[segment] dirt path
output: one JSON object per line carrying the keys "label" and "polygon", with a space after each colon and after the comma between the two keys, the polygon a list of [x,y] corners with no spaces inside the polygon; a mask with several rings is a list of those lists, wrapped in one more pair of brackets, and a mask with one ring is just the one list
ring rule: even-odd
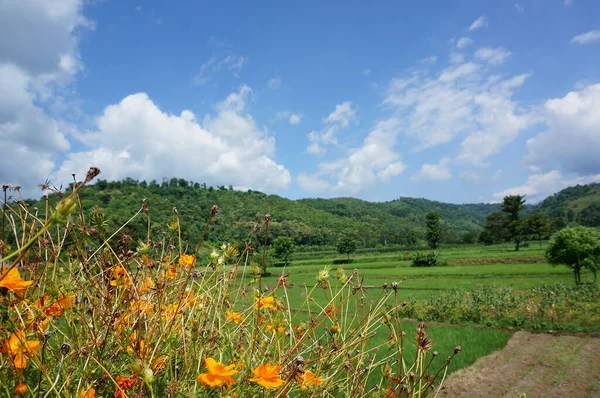
{"label": "dirt path", "polygon": [[511,339],[504,349],[479,359],[474,365],[456,372],[449,376],[445,383],[445,388],[440,392],[439,397],[511,397],[515,398],[524,393],[527,398],[550,397],[600,397],[600,338],[588,336],[579,337],[571,336],[559,336],[547,334],[535,334],[519,331]]}

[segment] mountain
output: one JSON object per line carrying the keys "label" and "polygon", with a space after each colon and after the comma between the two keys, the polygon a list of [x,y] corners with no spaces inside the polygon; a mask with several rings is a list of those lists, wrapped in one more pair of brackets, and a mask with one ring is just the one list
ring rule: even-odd
{"label": "mountain", "polygon": [[544,214],[553,219],[563,220],[567,224],[577,224],[589,226],[600,226],[600,183],[594,183],[586,185],[579,185],[572,187],[566,188],[540,202],[533,210]]}
{"label": "mountain", "polygon": [[[388,202],[376,203],[350,198],[292,200],[251,190],[239,191],[223,186],[215,188],[179,179],[166,180],[161,183],[138,181],[129,178],[122,181],[109,182],[102,180],[83,188],[81,192],[82,203],[89,220],[94,206],[101,207],[110,230],[124,224],[141,206],[143,198],[149,205],[150,223],[154,236],[169,232],[167,227],[174,214],[175,207],[181,220],[182,238],[191,244],[201,235],[212,205],[219,205],[219,211],[210,228],[207,239],[217,243],[237,241],[246,238],[255,224],[262,225],[265,214],[269,213],[273,216],[269,228],[269,238],[283,235],[292,237],[298,245],[333,245],[342,233],[352,233],[365,248],[389,243],[406,244],[409,234],[421,239],[424,229],[424,214],[428,211],[434,211],[440,214],[447,237],[446,241],[459,241],[463,234],[482,229],[486,215],[499,209],[499,205],[485,204],[456,205],[415,198],[401,198]],[[145,214],[141,213],[122,231],[137,239],[146,236],[147,222]],[[30,204],[40,209],[44,209],[45,203],[41,200]],[[55,204],[58,199],[54,193],[49,199]],[[258,234],[259,241],[263,240],[261,230]]]}

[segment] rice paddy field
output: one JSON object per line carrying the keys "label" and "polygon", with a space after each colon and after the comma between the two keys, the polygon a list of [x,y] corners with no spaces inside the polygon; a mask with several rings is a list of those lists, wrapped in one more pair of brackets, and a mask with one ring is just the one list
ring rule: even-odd
{"label": "rice paddy field", "polygon": [[[539,288],[561,284],[567,287],[575,286],[572,271],[564,266],[553,267],[546,263],[544,257],[545,244],[534,242],[516,252],[512,245],[484,246],[469,246],[440,250],[440,260],[447,261],[447,266],[411,268],[411,261],[404,259],[411,253],[401,252],[364,252],[352,256],[350,262],[344,265],[343,257],[330,252],[318,253],[301,253],[286,267],[272,267],[269,271],[273,274],[262,281],[267,285],[276,284],[281,273],[288,276],[287,298],[290,306],[300,313],[299,318],[308,317],[309,311],[305,299],[320,270],[328,269],[334,279],[337,267],[343,267],[347,273],[356,269],[365,287],[366,297],[377,297],[385,283],[389,286],[394,282],[399,282],[398,297],[405,302],[418,303],[448,294],[468,295],[477,289],[511,289],[517,292],[526,292]],[[458,345],[462,347],[449,369],[450,373],[471,365],[481,358],[503,349],[519,328],[502,326],[490,327],[484,323],[472,322],[455,323],[427,321],[427,329],[436,350],[444,357]],[[311,294],[313,310],[330,300],[330,293],[324,291]],[[409,336],[417,325],[417,321],[407,319],[404,324]],[[594,284],[592,273],[583,273],[583,283]],[[370,344],[382,343],[388,336],[375,336]],[[543,334],[552,333],[552,328],[541,325]],[[591,329],[600,332],[600,323]]]}

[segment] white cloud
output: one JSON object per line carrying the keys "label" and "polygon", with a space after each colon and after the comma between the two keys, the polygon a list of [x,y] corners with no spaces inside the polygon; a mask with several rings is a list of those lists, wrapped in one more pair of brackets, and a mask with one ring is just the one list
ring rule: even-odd
{"label": "white cloud", "polygon": [[461,37],[457,42],[456,47],[459,49],[463,49],[473,43],[473,40],[468,37]]}
{"label": "white cloud", "polygon": [[372,70],[370,69],[365,69],[367,68],[363,69],[361,73],[362,73],[362,75],[366,76],[370,76],[372,72]]}
{"label": "white cloud", "polygon": [[452,64],[456,64],[463,63],[465,59],[465,58],[464,54],[460,53],[452,53],[450,57],[450,61]]}
{"label": "white cloud", "polygon": [[291,125],[295,125],[300,123],[303,116],[303,115],[293,113],[295,114],[291,114],[289,118],[289,122]]}
{"label": "white cloud", "polygon": [[300,174],[297,179],[298,184],[306,191],[315,193],[322,192],[348,193],[353,194],[373,186],[379,181],[383,182],[402,173],[406,167],[398,154],[393,149],[398,132],[399,122],[391,118],[377,123],[364,140],[362,146],[351,150],[348,156],[329,162],[319,163],[317,172],[311,175],[304,173]]}
{"label": "white cloud", "polygon": [[451,158],[445,157],[440,160],[438,164],[423,164],[420,169],[419,173],[411,177],[411,181],[415,182],[434,181],[442,181],[449,180],[452,176],[452,175],[448,166]]}
{"label": "white cloud", "polygon": [[223,70],[227,70],[233,73],[233,75],[237,77],[244,65],[248,60],[248,58],[242,56],[238,56],[232,53],[228,53],[220,55],[215,55],[202,65],[199,71],[193,79],[194,84],[204,85],[213,79],[214,75]]}
{"label": "white cloud", "polygon": [[600,41],[600,30],[593,30],[582,34],[580,34],[572,38],[571,43],[581,44],[585,44],[596,41]]}
{"label": "white cloud", "polygon": [[384,101],[394,112],[396,118],[400,120],[404,134],[419,141],[413,150],[418,151],[451,142],[460,136],[465,136],[457,160],[481,166],[487,158],[497,153],[520,132],[533,123],[536,119],[527,112],[522,111],[512,99],[513,91],[524,83],[529,75],[525,74],[503,79],[497,75],[492,75],[489,68],[482,68],[482,64],[471,62],[452,65],[438,72],[437,76],[430,77],[425,71],[418,71],[403,79],[393,79],[389,86],[388,95]]}
{"label": "white cloud", "polygon": [[511,54],[510,52],[501,47],[495,48],[484,47],[477,50],[475,54],[475,57],[481,60],[493,65],[497,65],[503,63]]}
{"label": "white cloud", "polygon": [[324,129],[320,131],[312,131],[307,136],[310,142],[306,150],[307,153],[319,156],[321,156],[326,152],[325,145],[333,145],[337,144],[337,133],[341,130],[346,128],[351,123],[357,120],[356,115],[358,108],[353,108],[351,101],[346,101],[335,106],[334,111],[328,115],[329,116],[322,121],[325,125]]}
{"label": "white cloud", "polygon": [[431,65],[436,63],[437,61],[437,56],[432,56],[424,58],[419,61],[422,64],[427,64]]}
{"label": "white cloud", "polygon": [[487,18],[483,15],[482,15],[473,22],[470,26],[468,30],[470,31],[474,31],[483,27],[487,27],[488,25]]}
{"label": "white cloud", "polygon": [[299,113],[293,113],[287,110],[279,112],[275,115],[275,120],[282,120],[284,119],[288,121],[290,125],[295,125],[300,123],[303,117],[303,115]]}
{"label": "white cloud", "polygon": [[83,1],[76,0],[52,1],[33,0],[28,2],[17,0],[4,0],[0,6],[0,111],[0,141],[2,145],[2,155],[0,159],[0,182],[20,185],[25,188],[24,195],[35,196],[34,186],[47,178],[54,167],[56,156],[62,152],[69,150],[70,145],[65,132],[71,129],[66,124],[53,118],[44,108],[54,108],[58,103],[65,104],[69,101],[63,95],[57,96],[73,80],[73,75],[83,68],[78,51],[78,38],[76,33],[83,28],[93,28],[93,24],[82,15]]}
{"label": "white cloud", "polygon": [[527,142],[529,152],[526,161],[542,170],[557,169],[582,176],[600,173],[600,111],[600,84],[588,86],[578,91],[571,92],[561,98],[551,99],[545,102],[543,109],[543,116],[547,126],[546,131],[540,133]]}
{"label": "white cloud", "polygon": [[280,87],[281,83],[281,79],[279,78],[271,78],[268,82],[267,84],[270,89],[276,89]]}
{"label": "white cloud", "polygon": [[567,187],[582,184],[588,184],[594,182],[600,182],[600,174],[577,177],[564,177],[558,170],[551,170],[545,173],[530,175],[524,185],[507,189],[501,192],[492,194],[495,199],[500,200],[505,196],[510,195],[526,195],[527,203],[536,203],[557,192]]}
{"label": "white cloud", "polygon": [[251,115],[247,113],[246,108],[251,89],[243,85],[239,91],[231,94],[216,107],[217,111],[215,115],[206,115],[201,123],[191,111],[185,110],[178,115],[165,113],[144,93],[131,94],[116,104],[108,106],[97,120],[97,130],[82,135],[80,139],[90,150],[70,153],[67,160],[61,165],[55,176],[56,181],[66,181],[71,173],[85,171],[91,164],[102,169],[103,178],[117,180],[126,177],[147,180],[176,177],[213,184],[227,184],[252,187],[256,189],[271,191],[287,187],[291,179],[289,171],[274,161],[275,140],[259,129]]}

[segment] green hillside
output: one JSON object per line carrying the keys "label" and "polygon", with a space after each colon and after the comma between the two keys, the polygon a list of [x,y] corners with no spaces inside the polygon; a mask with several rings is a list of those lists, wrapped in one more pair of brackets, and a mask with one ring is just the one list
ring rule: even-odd
{"label": "green hillside", "polygon": [[[498,209],[497,205],[480,204],[474,205],[455,205],[421,199],[405,198],[383,203],[375,203],[349,198],[292,200],[251,190],[237,191],[223,186],[215,188],[179,179],[173,179],[159,183],[153,181],[149,183],[128,179],[122,181],[110,182],[103,180],[82,189],[82,202],[89,218],[94,205],[103,209],[109,228],[124,224],[140,207],[144,198],[150,204],[151,230],[160,233],[168,230],[167,226],[174,213],[172,208],[176,207],[182,222],[182,237],[191,242],[200,236],[212,205],[216,204],[220,208],[207,239],[216,242],[237,241],[246,238],[256,223],[261,224],[266,212],[272,215],[269,235],[272,239],[280,235],[291,236],[298,245],[333,245],[341,234],[346,232],[354,234],[364,248],[387,244],[405,244],[409,232],[421,239],[425,212],[432,210],[440,213],[449,240],[459,240],[462,234],[475,230],[481,230],[486,215]],[[147,226],[146,217],[142,213],[123,231],[136,238],[144,237]],[[41,200],[32,205],[41,209],[45,206]],[[50,200],[54,203],[58,201],[57,195],[51,195]],[[260,240],[262,231],[258,235]]]}
{"label": "green hillside", "polygon": [[600,226],[600,184],[595,183],[586,185],[579,185],[567,188],[547,198],[535,207],[535,211],[544,213],[553,219],[563,220],[567,224],[579,224],[589,226]]}

